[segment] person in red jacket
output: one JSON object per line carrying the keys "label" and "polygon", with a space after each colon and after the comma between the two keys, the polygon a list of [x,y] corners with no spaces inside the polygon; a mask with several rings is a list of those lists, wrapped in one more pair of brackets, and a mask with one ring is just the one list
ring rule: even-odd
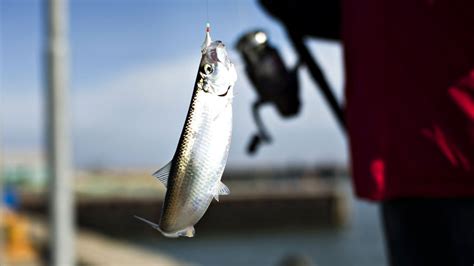
{"label": "person in red jacket", "polygon": [[474,1],[464,0],[363,0],[317,1],[311,4],[293,3],[287,0],[277,5],[261,0],[262,5],[282,20],[288,31],[295,30],[312,36],[342,40],[344,49],[346,81],[346,103],[345,116],[350,146],[353,181],[356,195],[364,200],[380,201],[390,264],[394,266],[449,265],[474,265]]}
{"label": "person in red jacket", "polygon": [[349,135],[354,185],[358,197],[382,202],[382,213],[391,265],[474,265],[474,18],[474,1],[433,0],[415,1],[345,0],[343,4],[343,36],[346,70],[346,116]]}

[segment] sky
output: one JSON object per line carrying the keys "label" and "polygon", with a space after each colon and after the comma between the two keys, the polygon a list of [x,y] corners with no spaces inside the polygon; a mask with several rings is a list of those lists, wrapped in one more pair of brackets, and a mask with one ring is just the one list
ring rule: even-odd
{"label": "sky", "polygon": [[[266,30],[271,43],[279,49],[287,66],[291,67],[297,59],[281,25],[262,10],[256,1],[244,0],[223,1],[205,0],[194,1],[188,0],[169,1],[151,0],[71,0],[69,5],[70,115],[74,164],[80,168],[124,168],[159,167],[167,163],[174,153],[189,105],[200,56],[200,47],[203,41],[205,22],[210,20],[213,39],[223,40],[238,71],[238,80],[235,86],[233,135],[228,164],[239,167],[265,165],[348,163],[347,142],[317,88],[304,68],[299,73],[303,106],[298,117],[282,119],[271,105],[263,109],[262,116],[274,140],[273,144],[263,146],[255,156],[249,156],[244,152],[250,137],[256,130],[250,108],[257,96],[245,74],[243,61],[233,47],[241,34],[257,28]],[[42,152],[44,145],[44,100],[45,8],[41,0],[0,0],[0,134],[1,146],[5,154],[12,152]],[[344,78],[341,46],[337,43],[311,39],[307,44],[325,71],[338,99],[342,102]]]}

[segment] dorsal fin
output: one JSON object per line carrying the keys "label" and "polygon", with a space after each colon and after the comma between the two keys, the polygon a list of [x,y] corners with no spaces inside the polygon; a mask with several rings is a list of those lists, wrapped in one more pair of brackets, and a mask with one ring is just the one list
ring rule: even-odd
{"label": "dorsal fin", "polygon": [[172,161],[170,161],[170,162],[154,173],[153,176],[157,178],[165,187],[166,188],[167,186],[169,174],[171,169]]}

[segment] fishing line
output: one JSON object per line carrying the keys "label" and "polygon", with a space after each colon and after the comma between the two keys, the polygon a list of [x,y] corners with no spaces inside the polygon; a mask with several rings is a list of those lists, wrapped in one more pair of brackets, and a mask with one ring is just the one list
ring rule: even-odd
{"label": "fishing line", "polygon": [[209,2],[210,1],[206,0],[206,23],[207,23],[211,22],[209,20]]}

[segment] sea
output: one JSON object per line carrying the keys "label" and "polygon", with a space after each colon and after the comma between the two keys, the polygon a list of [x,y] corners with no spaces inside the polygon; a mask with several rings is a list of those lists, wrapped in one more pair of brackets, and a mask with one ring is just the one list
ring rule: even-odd
{"label": "sea", "polygon": [[[187,239],[167,239],[160,237],[142,237],[132,241],[147,249],[159,252],[193,265],[214,266],[339,266],[387,266],[383,235],[378,204],[357,200],[351,197],[350,201],[351,209],[349,224],[341,228],[309,229],[290,229],[244,232],[246,231],[212,233],[200,234],[193,238]],[[293,258],[299,263],[287,264]]]}

